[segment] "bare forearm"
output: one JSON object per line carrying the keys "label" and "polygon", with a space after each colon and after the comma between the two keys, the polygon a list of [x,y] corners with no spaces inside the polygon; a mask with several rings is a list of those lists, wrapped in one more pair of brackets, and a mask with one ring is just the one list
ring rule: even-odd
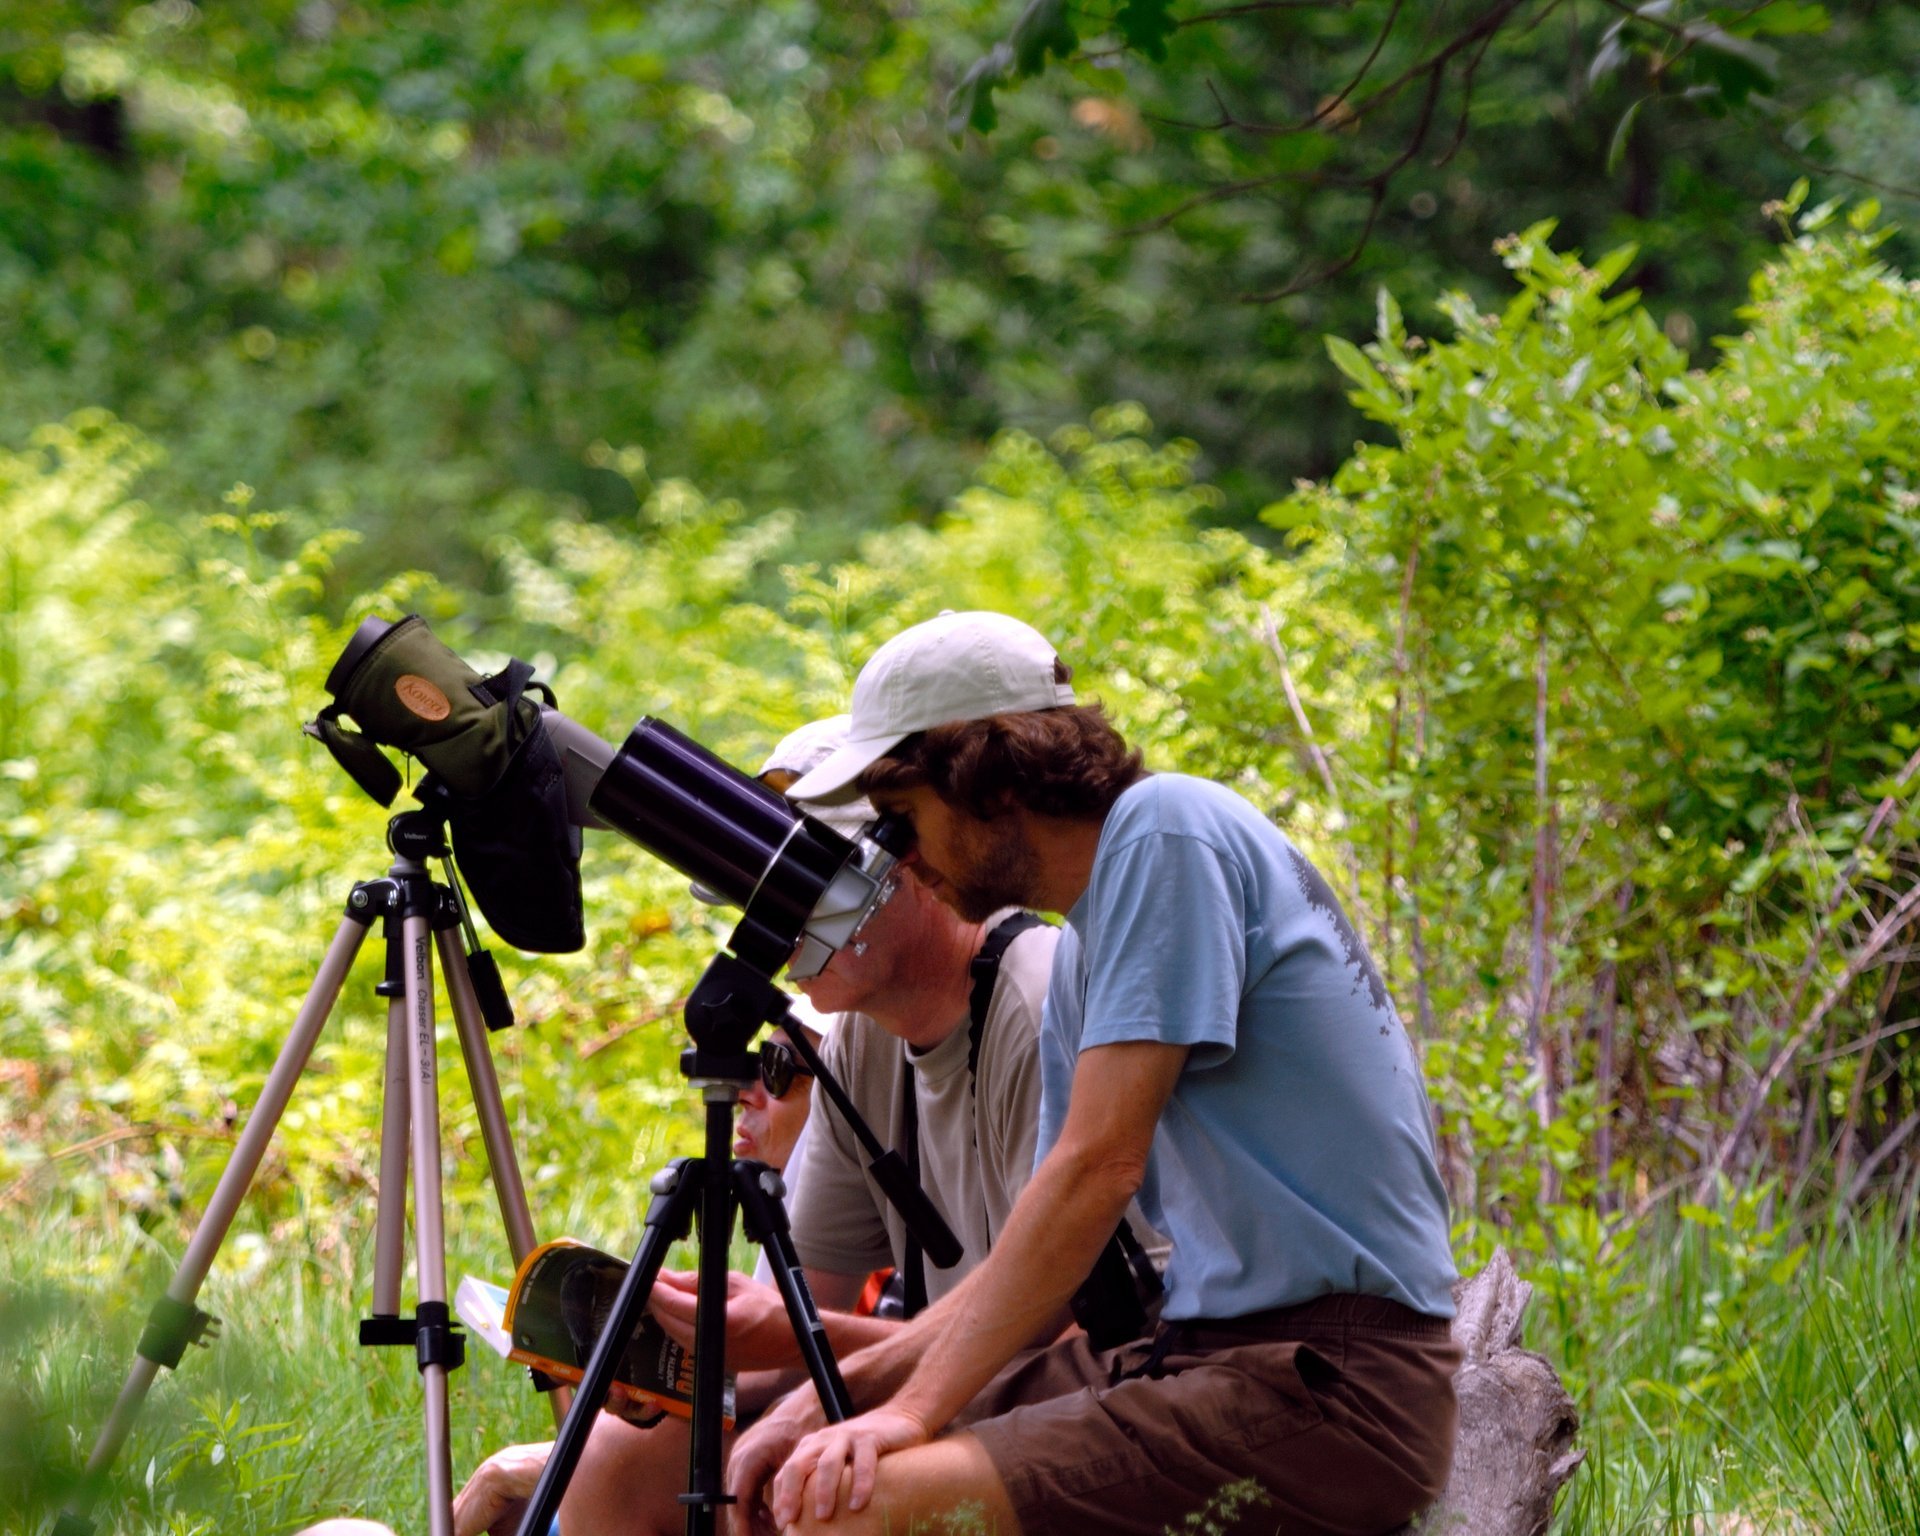
{"label": "bare forearm", "polygon": [[[841,1352],[842,1374],[857,1404],[865,1407],[884,1401],[907,1380],[929,1344],[961,1303],[962,1296],[977,1274],[977,1270],[952,1291],[936,1301],[914,1319],[903,1322],[880,1322],[870,1341],[856,1351]],[[835,1321],[830,1317],[827,1323],[831,1337]]]}
{"label": "bare forearm", "polygon": [[836,1357],[843,1360],[858,1353],[884,1343],[904,1328],[906,1323],[898,1319],[887,1319],[836,1312],[822,1313],[822,1322]]}
{"label": "bare forearm", "polygon": [[740,1373],[736,1379],[735,1395],[737,1412],[741,1415],[758,1415],[803,1379],[803,1373],[792,1370],[755,1370]]}
{"label": "bare forearm", "polygon": [[1118,1223],[1133,1192],[1131,1180],[1093,1159],[1078,1158],[1060,1148],[1037,1169],[992,1255],[928,1322],[932,1325],[907,1378],[890,1400],[937,1431],[1022,1348],[1055,1332],[1068,1302]]}

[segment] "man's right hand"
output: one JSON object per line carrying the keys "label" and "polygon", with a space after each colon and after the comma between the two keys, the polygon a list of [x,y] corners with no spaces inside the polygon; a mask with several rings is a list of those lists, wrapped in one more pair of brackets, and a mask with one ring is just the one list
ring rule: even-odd
{"label": "man's right hand", "polygon": [[[804,1363],[778,1290],[735,1271],[728,1274],[726,1346],[728,1368],[735,1371],[789,1369]],[[697,1274],[692,1271],[661,1271],[648,1304],[666,1332],[690,1350],[693,1346],[697,1296]]]}
{"label": "man's right hand", "polygon": [[477,1468],[453,1501],[454,1536],[479,1536],[501,1518],[515,1502],[530,1499],[553,1448],[551,1442],[510,1446],[493,1454]]}
{"label": "man's right hand", "polygon": [[727,1469],[727,1491],[738,1501],[727,1508],[731,1536],[767,1536],[773,1529],[768,1508],[760,1496],[804,1437],[828,1424],[820,1400],[811,1382],[789,1393],[735,1441]]}

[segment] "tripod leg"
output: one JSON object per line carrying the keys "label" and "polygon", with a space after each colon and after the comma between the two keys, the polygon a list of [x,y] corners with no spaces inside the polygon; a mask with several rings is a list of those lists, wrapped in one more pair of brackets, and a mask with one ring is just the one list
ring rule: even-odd
{"label": "tripod leg", "polygon": [[835,1360],[823,1322],[808,1287],[792,1243],[784,1199],[784,1184],[777,1172],[758,1161],[740,1160],[732,1164],[732,1173],[743,1214],[744,1235],[764,1248],[771,1273],[786,1305],[790,1325],[828,1420],[838,1424],[852,1415],[851,1399]]}
{"label": "tripod leg", "polygon": [[687,1536],[711,1536],[717,1529],[719,1508],[725,1499],[723,1425],[726,1309],[730,1246],[736,1208],[728,1154],[734,1101],[709,1089],[706,1107],[706,1157],[702,1159],[699,1206],[697,1303],[693,1365],[694,1383],[687,1520]]}
{"label": "tripod leg", "polygon": [[452,1536],[452,1496],[447,1371],[455,1364],[446,1295],[439,1113],[429,916],[409,912],[403,922],[407,1009],[411,1025],[408,1043],[416,1246],[418,1350],[423,1388],[429,1528],[433,1536]]}
{"label": "tripod leg", "polygon": [[[470,1086],[478,1114],[492,1180],[513,1259],[517,1267],[537,1244],[534,1224],[503,1103],[482,1014],[466,958],[460,946],[458,929],[441,929],[436,936],[445,981]],[[556,1424],[563,1421],[573,1393],[561,1385],[548,1394]]]}
{"label": "tripod leg", "polygon": [[184,1342],[180,1332],[204,1327],[193,1304],[290,1099],[366,935],[367,922],[350,915],[342,921],[318,969],[281,1052],[244,1127],[201,1220],[141,1342],[141,1351],[95,1444],[86,1467],[89,1477],[107,1468],[122,1447],[145,1396],[161,1367],[177,1364]]}
{"label": "tripod leg", "polygon": [[688,1234],[701,1189],[700,1159],[676,1159],[653,1178],[644,1232],[632,1264],[624,1278],[574,1394],[573,1401],[519,1527],[519,1536],[546,1536],[625,1351],[672,1243]]}
{"label": "tripod leg", "polygon": [[380,1156],[372,1313],[379,1318],[397,1318],[400,1313],[402,1269],[404,1261],[410,1113],[408,1023],[404,981],[400,992],[390,998],[384,1072],[381,1151]]}
{"label": "tripod leg", "polygon": [[502,1217],[516,1266],[536,1247],[535,1230],[478,1004],[457,929],[442,929],[437,936],[442,969]]}

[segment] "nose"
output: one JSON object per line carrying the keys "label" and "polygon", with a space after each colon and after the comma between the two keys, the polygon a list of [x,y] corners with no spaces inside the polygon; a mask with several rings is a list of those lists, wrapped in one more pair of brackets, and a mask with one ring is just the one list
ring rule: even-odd
{"label": "nose", "polygon": [[756,1077],[752,1082],[742,1087],[740,1095],[740,1102],[750,1108],[761,1109],[768,1103],[768,1096],[763,1085]]}

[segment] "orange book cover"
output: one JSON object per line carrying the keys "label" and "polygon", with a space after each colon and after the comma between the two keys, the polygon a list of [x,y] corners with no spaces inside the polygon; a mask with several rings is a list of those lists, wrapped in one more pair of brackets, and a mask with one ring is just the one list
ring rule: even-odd
{"label": "orange book cover", "polygon": [[[577,1383],[606,1323],[629,1266],[626,1261],[568,1238],[540,1245],[525,1257],[502,1304],[500,1288],[469,1279],[461,1287],[455,1302],[462,1319],[497,1352],[563,1382]],[[607,1407],[624,1417],[649,1417],[659,1408],[684,1418],[691,1416],[693,1385],[692,1352],[667,1335],[650,1313],[644,1313],[630,1338],[611,1387]],[[734,1383],[728,1377],[722,1416],[730,1428],[734,1418]],[[497,1325],[489,1314],[499,1306]]]}

